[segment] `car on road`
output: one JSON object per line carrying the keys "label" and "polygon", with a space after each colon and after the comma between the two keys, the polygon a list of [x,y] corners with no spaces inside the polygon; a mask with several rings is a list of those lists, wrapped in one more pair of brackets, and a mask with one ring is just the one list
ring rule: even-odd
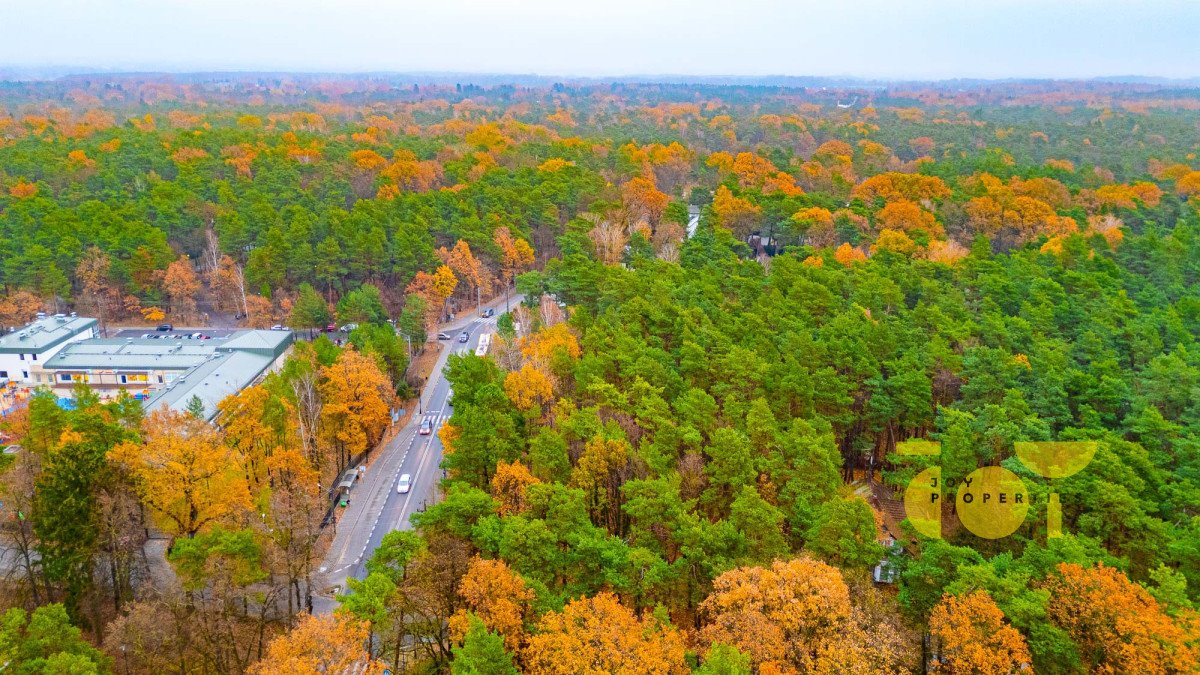
{"label": "car on road", "polygon": [[275,331],[280,331],[284,330],[284,326],[279,324],[277,324],[272,326],[270,330]]}
{"label": "car on road", "polygon": [[419,435],[431,435],[433,430],[433,425],[432,420],[428,418],[424,418],[421,422],[419,430]]}
{"label": "car on road", "polygon": [[470,332],[464,331],[459,335],[458,342],[460,343],[464,343],[468,342],[470,337]]}
{"label": "car on road", "polygon": [[450,340],[452,336],[448,333],[444,332],[440,332],[436,335],[438,340]]}
{"label": "car on road", "polygon": [[446,397],[445,401],[448,406],[453,406],[453,399],[454,393],[452,388],[450,388],[447,393],[447,397]]}
{"label": "car on road", "polygon": [[488,308],[482,312],[481,317],[484,318],[492,318],[495,314],[495,310],[492,308]]}
{"label": "car on road", "polygon": [[156,330],[160,332],[168,332],[173,330],[173,324],[160,324]]}
{"label": "car on road", "polygon": [[406,473],[400,476],[397,482],[396,490],[398,494],[405,494],[409,492],[411,488],[411,475]]}

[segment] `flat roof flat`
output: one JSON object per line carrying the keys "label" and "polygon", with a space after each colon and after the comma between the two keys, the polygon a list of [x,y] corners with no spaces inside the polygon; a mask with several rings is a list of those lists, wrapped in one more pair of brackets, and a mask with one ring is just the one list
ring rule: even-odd
{"label": "flat roof flat", "polygon": [[51,370],[187,370],[213,358],[220,353],[245,351],[275,358],[292,343],[293,335],[290,331],[245,330],[207,340],[181,338],[95,338],[72,343],[44,363],[42,368]]}
{"label": "flat roof flat", "polygon": [[156,340],[100,338],[80,341],[66,347],[44,363],[42,368],[50,370],[93,369],[187,370],[212,357],[216,352],[215,348],[199,343],[186,344],[181,341],[160,341]]}
{"label": "flat roof flat", "polygon": [[53,315],[33,322],[6,334],[0,336],[0,353],[41,353],[97,325],[97,319],[88,317],[72,317],[64,315]]}
{"label": "flat roof flat", "polygon": [[242,330],[206,340],[179,338],[120,338],[95,338],[70,344],[44,363],[43,368],[50,371],[99,370],[152,370],[177,371],[182,373],[165,386],[154,390],[144,405],[147,411],[164,406],[185,412],[193,396],[199,398],[204,406],[205,419],[216,417],[218,403],[223,399],[249,386],[286,351],[294,336],[290,331]]}

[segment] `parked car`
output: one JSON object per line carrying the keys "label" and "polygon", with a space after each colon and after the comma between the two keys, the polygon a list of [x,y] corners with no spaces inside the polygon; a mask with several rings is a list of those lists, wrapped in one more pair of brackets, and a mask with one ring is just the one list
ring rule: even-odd
{"label": "parked car", "polygon": [[340,330],[344,333],[349,333],[358,328],[358,323],[348,323],[350,324],[343,325]]}
{"label": "parked car", "polygon": [[433,430],[433,425],[432,420],[428,418],[424,418],[420,424],[419,433],[421,435],[431,435]]}
{"label": "parked car", "polygon": [[171,324],[160,324],[156,330],[160,332],[168,332],[174,330],[173,325]]}
{"label": "parked car", "polygon": [[284,326],[279,324],[277,324],[272,326],[270,330],[276,331],[280,331],[285,330]]}
{"label": "parked car", "polygon": [[495,315],[495,311],[492,307],[484,310],[481,314],[482,318],[490,318]]}
{"label": "parked car", "polygon": [[334,332],[338,329],[337,328],[336,324],[329,324],[325,327],[324,332],[330,333]]}
{"label": "parked car", "polygon": [[446,405],[453,407],[453,399],[454,393],[452,388],[448,390],[446,401]]}
{"label": "parked car", "polygon": [[410,474],[403,474],[398,478],[396,490],[398,494],[405,494],[409,492],[411,488],[411,478]]}
{"label": "parked car", "polygon": [[460,343],[464,343],[468,342],[470,337],[470,332],[464,331],[459,335],[458,342]]}
{"label": "parked car", "polygon": [[190,335],[191,340],[192,339],[201,339],[203,338],[203,334],[199,332],[195,332]]}
{"label": "parked car", "polygon": [[436,335],[438,340],[450,340],[452,336],[448,333],[444,332],[440,332]]}

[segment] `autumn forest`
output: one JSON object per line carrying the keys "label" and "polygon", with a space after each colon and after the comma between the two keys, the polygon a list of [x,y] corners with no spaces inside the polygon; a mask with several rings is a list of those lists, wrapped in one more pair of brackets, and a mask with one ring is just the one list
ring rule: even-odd
{"label": "autumn forest", "polygon": [[[42,313],[75,312],[109,329],[159,325],[293,330],[298,338],[281,367],[221,402],[214,422],[78,387],[70,406],[44,388],[0,418],[3,442],[22,448],[0,460],[0,660],[17,673],[420,673],[491,674],[1198,673],[1200,662],[1200,90],[1138,83],[1022,81],[848,87],[583,82],[513,84],[417,83],[399,78],[245,75],[73,76],[42,82],[0,82],[0,326],[7,331]],[[391,438],[394,409],[418,407],[446,325],[491,301],[501,309],[489,351],[452,353],[444,365],[454,404],[436,435],[444,447],[436,489],[404,528],[390,531],[345,588],[328,588],[323,565],[339,516],[334,485]],[[982,467],[1004,468],[1029,500],[1009,533],[990,538],[973,526],[959,495]],[[1070,476],[1035,472],[1016,448],[1047,441],[1086,444],[1095,454]],[[945,489],[933,531],[914,522],[908,488],[935,468]]]}

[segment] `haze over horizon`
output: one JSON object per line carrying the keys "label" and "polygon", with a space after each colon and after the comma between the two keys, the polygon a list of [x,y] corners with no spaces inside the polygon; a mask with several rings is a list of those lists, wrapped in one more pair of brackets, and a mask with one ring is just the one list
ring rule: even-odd
{"label": "haze over horizon", "polygon": [[905,4],[876,0],[835,3],[750,0],[740,3],[615,0],[602,6],[530,0],[517,9],[477,0],[446,0],[436,4],[404,2],[384,5],[372,1],[262,0],[249,7],[235,0],[212,0],[202,5],[182,2],[49,0],[36,5],[0,0],[0,25],[9,28],[0,44],[0,66],[22,68],[61,67],[70,70],[160,71],[421,72],[597,77],[646,76],[704,76],[727,77],[812,76],[885,79],[1165,77],[1200,77],[1200,4],[1177,0],[1149,0],[1135,5],[1117,0],[1064,0],[1052,6],[1033,0],[990,0],[971,4],[916,0]]}

